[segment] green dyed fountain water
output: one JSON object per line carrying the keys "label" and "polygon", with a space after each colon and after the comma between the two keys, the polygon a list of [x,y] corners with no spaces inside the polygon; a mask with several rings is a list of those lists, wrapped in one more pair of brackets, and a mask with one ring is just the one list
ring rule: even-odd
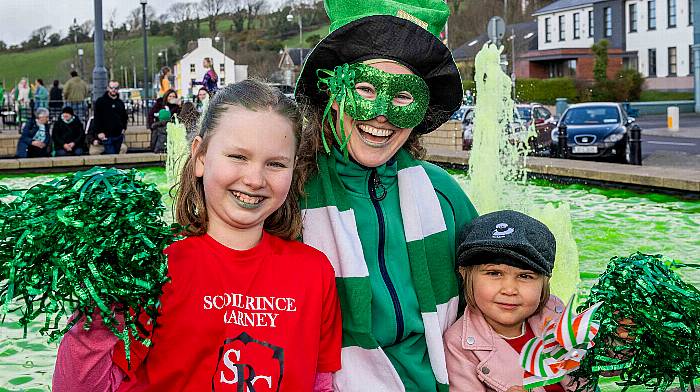
{"label": "green dyed fountain water", "polygon": [[577,247],[572,235],[571,217],[569,206],[566,202],[555,204],[536,204],[525,196],[527,175],[525,165],[528,143],[513,142],[509,130],[513,115],[513,102],[511,98],[511,79],[501,70],[500,59],[502,48],[498,49],[493,45],[486,45],[477,55],[475,61],[475,79],[478,97],[474,122],[474,144],[470,156],[468,194],[480,214],[506,209],[517,210],[537,218],[548,226],[557,239],[557,253],[551,283],[552,293],[566,300],[575,293],[579,280],[579,261]]}

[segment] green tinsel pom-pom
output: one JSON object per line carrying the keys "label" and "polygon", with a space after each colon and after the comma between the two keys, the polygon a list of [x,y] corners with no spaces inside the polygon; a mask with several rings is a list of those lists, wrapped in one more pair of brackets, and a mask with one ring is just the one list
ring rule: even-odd
{"label": "green tinsel pom-pom", "polygon": [[[176,239],[179,228],[164,221],[161,195],[155,185],[142,182],[140,173],[135,170],[128,171],[95,167],[89,170],[72,174],[22,191],[0,186],[0,300],[0,314],[20,312],[26,338],[28,324],[43,315],[44,323],[41,334],[49,332],[50,342],[58,339],[85,315],[85,329],[89,328],[94,314],[98,313],[108,329],[124,342],[128,360],[130,343],[133,339],[150,346],[147,330],[138,319],[145,313],[151,321],[156,318],[163,285],[167,282],[167,260],[162,251]],[[77,311],[77,317],[63,329],[58,329],[60,319]],[[117,320],[124,318],[123,327]]]}
{"label": "green tinsel pom-pom", "polygon": [[700,291],[680,278],[673,270],[683,266],[697,268],[696,265],[676,263],[661,256],[636,253],[627,258],[613,257],[597,283],[592,289],[589,296],[579,309],[584,309],[600,301],[604,302],[595,315],[600,321],[600,329],[594,341],[596,345],[588,351],[579,369],[571,375],[584,384],[578,390],[590,390],[605,372],[618,372],[622,381],[618,383],[625,390],[634,385],[642,385],[655,391],[665,391],[677,378],[683,391],[694,390],[693,381],[700,376]]}

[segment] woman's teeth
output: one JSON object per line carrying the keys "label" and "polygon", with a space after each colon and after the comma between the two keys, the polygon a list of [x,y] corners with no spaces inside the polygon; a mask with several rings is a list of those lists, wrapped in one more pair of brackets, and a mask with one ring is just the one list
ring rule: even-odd
{"label": "woman's teeth", "polygon": [[376,128],[368,125],[366,124],[361,124],[357,126],[360,130],[373,136],[380,137],[387,137],[391,136],[394,132],[393,130]]}
{"label": "woman's teeth", "polygon": [[258,197],[250,196],[241,192],[236,191],[232,191],[232,194],[239,200],[247,204],[257,204],[261,202],[264,198],[262,197]]}

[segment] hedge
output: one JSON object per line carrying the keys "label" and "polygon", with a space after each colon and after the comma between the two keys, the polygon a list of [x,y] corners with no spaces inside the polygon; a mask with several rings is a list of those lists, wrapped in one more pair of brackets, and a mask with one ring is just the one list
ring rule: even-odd
{"label": "hedge", "polygon": [[544,104],[556,104],[556,98],[566,98],[570,102],[574,102],[578,101],[579,95],[574,80],[570,78],[554,78],[550,79],[520,79],[516,80],[516,101],[521,102],[536,102]]}

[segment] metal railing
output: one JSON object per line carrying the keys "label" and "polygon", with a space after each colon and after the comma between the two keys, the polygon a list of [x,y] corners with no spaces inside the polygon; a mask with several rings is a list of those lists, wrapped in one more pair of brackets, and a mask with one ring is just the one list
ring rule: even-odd
{"label": "metal railing", "polygon": [[[10,104],[6,103],[0,107],[0,132],[8,133],[12,131],[20,133],[24,124],[35,116],[36,104],[32,102],[28,104]],[[76,116],[85,126],[88,120],[92,115],[93,106],[91,101],[87,99],[84,101],[47,101],[46,104],[41,106],[48,108],[51,123],[60,120],[62,109],[67,106],[72,107]],[[128,126],[145,126],[147,123],[147,116],[154,103],[154,100],[124,100],[128,118]]]}

